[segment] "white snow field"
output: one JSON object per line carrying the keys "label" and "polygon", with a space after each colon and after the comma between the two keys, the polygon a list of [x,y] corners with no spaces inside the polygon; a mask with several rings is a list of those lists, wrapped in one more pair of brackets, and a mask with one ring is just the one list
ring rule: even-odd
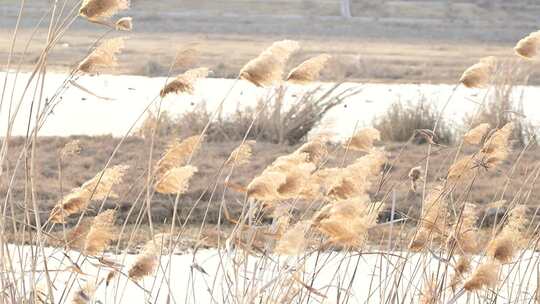
{"label": "white snow field", "polygon": [[[40,130],[39,136],[102,135],[124,136],[134,123],[140,124],[142,120],[141,116],[147,106],[155,110],[159,102],[159,92],[168,79],[161,77],[156,77],[99,75],[100,76],[82,76],[75,81],[77,85],[101,97],[111,98],[111,100],[98,98],[73,85],[61,94],[61,98],[44,125]],[[375,84],[345,83],[336,93],[347,88],[362,88],[361,93],[350,98],[342,105],[331,110],[326,116],[323,122],[327,131],[334,133],[339,137],[349,136],[356,126],[361,127],[370,125],[375,117],[383,112],[395,101],[417,103],[420,99],[441,109],[451,94],[452,97],[444,113],[449,122],[458,126],[462,124],[464,115],[473,111],[483,99],[486,89],[468,89],[461,86],[453,93],[454,85],[406,84]],[[209,78],[197,81],[194,95],[168,95],[161,103],[161,109],[174,114],[180,114],[204,102],[209,110],[214,110],[226,96],[223,105],[223,113],[229,113],[237,109],[255,104],[259,98],[275,94],[272,89],[255,87],[251,82]],[[37,101],[32,108],[32,100],[38,100],[36,92],[36,78],[32,82],[25,97],[21,96],[31,74],[10,72],[7,78],[7,85],[4,91],[4,101],[0,108],[0,133],[3,137],[6,133],[9,112],[15,122],[11,134],[16,135],[26,135],[29,115],[43,109],[44,104],[38,107]],[[514,101],[522,100],[524,112],[528,119],[536,125],[540,125],[540,87],[517,87],[513,94]],[[63,74],[47,73],[44,84],[43,103],[51,98],[62,85],[67,76]],[[293,98],[320,86],[322,91],[331,87],[332,83],[319,83],[306,86],[288,85],[285,101],[289,101]],[[0,78],[1,90],[7,73],[2,71]],[[16,84],[14,89],[13,84],[16,78]]]}
{"label": "white snow field", "polygon": [[[312,253],[308,258],[271,256],[264,259],[245,255],[243,251],[208,250],[169,256],[164,254],[154,276],[150,276],[138,283],[128,280],[126,274],[136,257],[132,255],[106,255],[107,260],[125,265],[121,270],[122,274],[115,277],[108,286],[104,283],[110,269],[99,264],[96,258],[85,258],[76,252],[47,248],[42,252],[33,248],[38,253],[35,280],[39,289],[46,292],[46,279],[43,272],[45,256],[53,289],[55,303],[71,303],[73,295],[83,286],[90,284],[96,286],[93,303],[291,303],[278,301],[280,296],[298,291],[296,300],[303,299],[302,303],[420,303],[419,299],[426,286],[439,274],[439,282],[447,264],[429,254],[414,254],[406,252],[392,251],[388,253],[366,250],[363,254],[334,252]],[[537,280],[539,254],[531,251],[520,252],[520,262],[504,265],[499,275],[499,286],[490,290],[477,293],[467,293],[459,288],[454,292],[445,287],[444,303],[515,303],[534,303]],[[31,251],[29,247],[8,246],[10,256],[18,277],[22,271],[31,269]],[[20,285],[18,290],[30,290],[31,272],[25,272],[25,289]],[[73,268],[74,262],[81,267],[79,272],[65,270]],[[292,278],[294,273],[308,288]],[[451,279],[452,270],[448,270],[447,281]],[[473,268],[480,258],[476,256]]]}

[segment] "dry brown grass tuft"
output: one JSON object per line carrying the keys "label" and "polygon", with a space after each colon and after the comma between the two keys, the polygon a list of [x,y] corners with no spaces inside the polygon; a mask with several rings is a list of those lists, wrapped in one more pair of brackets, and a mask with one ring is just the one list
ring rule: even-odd
{"label": "dry brown grass tuft", "polygon": [[161,178],[157,182],[155,188],[156,191],[163,194],[182,194],[186,192],[189,186],[189,181],[193,175],[197,172],[197,168],[188,164],[187,166],[173,168],[165,172]]}
{"label": "dry brown grass tuft", "polygon": [[109,243],[113,237],[113,229],[116,213],[115,211],[111,209],[103,212],[97,215],[94,219],[90,229],[86,237],[84,248],[84,253],[87,255],[91,255],[95,256],[103,252],[107,247]]}
{"label": "dry brown grass tuft", "polygon": [[210,72],[208,68],[197,68],[189,70],[182,74],[178,76],[172,81],[167,84],[160,92],[160,96],[163,97],[171,93],[175,93],[177,94],[181,93],[194,94],[194,85],[196,80],[207,77]]}
{"label": "dry brown grass tuft", "polygon": [[274,42],[269,48],[264,51],[257,57],[248,62],[240,71],[239,78],[250,82],[257,86],[263,87],[266,86],[270,86],[277,82],[282,80],[283,70],[291,54],[297,51],[299,48],[298,42],[290,40],[284,40],[282,41]]}
{"label": "dry brown grass tuft", "polygon": [[515,53],[520,56],[527,59],[531,59],[535,57],[538,53],[538,49],[540,45],[540,31],[536,31],[531,33],[527,36],[521,39],[516,45],[514,49]]}
{"label": "dry brown grass tuft", "polygon": [[491,56],[483,58],[477,63],[473,65],[464,71],[460,79],[460,83],[469,88],[478,88],[485,87],[490,81],[493,72],[496,66],[496,58]]}
{"label": "dry brown grass tuft", "polygon": [[485,287],[493,287],[497,284],[498,280],[498,273],[501,265],[496,262],[486,262],[478,267],[471,276],[464,284],[463,288],[467,291],[472,292],[480,290]]}
{"label": "dry brown grass tuft", "polygon": [[115,29],[119,31],[132,31],[133,27],[132,17],[124,17],[117,20],[117,22],[115,24]]}
{"label": "dry brown grass tuft", "polygon": [[114,15],[119,11],[128,9],[130,5],[130,0],[83,0],[79,13],[82,16],[92,21],[104,19],[108,18]]}
{"label": "dry brown grass tuft", "polygon": [[121,50],[124,46],[124,39],[120,37],[107,40],[102,43],[96,48],[85,58],[78,64],[77,70],[86,73],[94,73],[103,68],[112,68],[118,66],[117,59],[117,55]]}
{"label": "dry brown grass tuft", "polygon": [[317,80],[319,77],[322,70],[326,65],[331,56],[327,54],[322,54],[315,57],[309,59],[305,61],[291,71],[287,77],[287,81],[298,84],[307,84]]}
{"label": "dry brown grass tuft", "polygon": [[464,142],[471,145],[477,145],[481,143],[483,138],[488,132],[491,128],[490,124],[488,123],[482,123],[467,132],[463,137]]}

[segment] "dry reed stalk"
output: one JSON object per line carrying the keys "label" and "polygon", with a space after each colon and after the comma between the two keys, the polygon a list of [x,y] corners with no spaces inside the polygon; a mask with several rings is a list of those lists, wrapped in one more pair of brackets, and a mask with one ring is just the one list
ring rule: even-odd
{"label": "dry reed stalk", "polygon": [[84,251],[85,254],[94,256],[100,254],[106,249],[113,237],[113,228],[116,214],[115,210],[110,209],[99,214],[95,217],[88,233],[85,240]]}
{"label": "dry reed stalk", "polygon": [[511,212],[506,224],[498,235],[489,242],[487,250],[487,255],[502,263],[507,263],[511,262],[517,251],[521,249],[523,241],[523,232],[527,225],[526,212],[527,208],[524,206],[516,206]]}
{"label": "dry reed stalk", "polygon": [[116,21],[115,25],[115,29],[119,31],[132,31],[133,27],[132,17],[123,17]]}
{"label": "dry reed stalk", "polygon": [[496,262],[490,261],[478,266],[471,276],[464,284],[463,288],[467,291],[471,292],[478,291],[485,287],[489,287],[490,288],[496,286],[498,279],[498,273],[500,268],[500,264]]}
{"label": "dry reed stalk", "polygon": [[182,93],[193,94],[195,82],[199,79],[207,77],[210,72],[208,68],[197,68],[189,70],[178,76],[173,80],[167,84],[165,86],[160,92],[160,95],[162,98],[171,93],[177,94]]}
{"label": "dry reed stalk", "polygon": [[239,78],[250,82],[257,86],[263,87],[266,86],[270,86],[282,79],[283,70],[290,56],[300,48],[298,42],[290,40],[282,40],[274,43],[257,57],[248,62],[239,72]]}
{"label": "dry reed stalk", "polygon": [[165,194],[182,194],[186,192],[189,186],[189,181],[196,172],[198,171],[196,167],[189,165],[186,166],[173,168],[165,172],[162,177],[158,180],[155,186],[155,190],[160,193]]}
{"label": "dry reed stalk", "polygon": [[460,254],[465,255],[478,253],[479,247],[477,231],[475,226],[478,219],[476,205],[469,203],[465,203],[460,219],[453,225],[452,229],[447,241],[449,247],[455,246]]}
{"label": "dry reed stalk", "polygon": [[249,163],[252,155],[252,147],[255,143],[255,141],[254,140],[250,140],[243,143],[236,148],[232,151],[229,157],[225,162],[226,167],[228,165],[241,166],[246,164]]}
{"label": "dry reed stalk", "polygon": [[107,40],[102,43],[96,48],[85,58],[80,62],[76,69],[84,73],[94,73],[103,68],[112,68],[118,66],[117,59],[117,54],[119,54],[124,46],[124,39],[120,37]]}
{"label": "dry reed stalk", "polygon": [[173,168],[178,167],[185,165],[189,158],[197,152],[205,138],[198,135],[196,135],[187,138],[181,141],[176,140],[169,144],[169,146],[166,150],[162,157],[157,162],[155,171],[157,176],[161,177],[164,173]]}
{"label": "dry reed stalk", "polygon": [[82,16],[92,21],[106,19],[114,15],[120,11],[128,9],[130,5],[130,0],[83,0],[79,13]]}
{"label": "dry reed stalk", "polygon": [[120,165],[105,169],[90,180],[86,182],[80,187],[74,189],[59,202],[51,211],[49,219],[55,223],[63,223],[68,216],[83,211],[87,206],[90,200],[90,199],[97,200],[103,199],[107,197],[115,197],[116,195],[112,190],[113,186],[121,183],[123,177],[129,166],[121,165]]}
{"label": "dry reed stalk", "polygon": [[464,71],[460,79],[460,83],[469,88],[481,88],[486,86],[490,81],[493,72],[496,66],[496,58],[491,56],[483,58],[477,63],[473,65]]}
{"label": "dry reed stalk", "polygon": [[293,69],[291,71],[287,77],[287,81],[298,84],[307,84],[317,80],[320,76],[320,72],[323,70],[331,56],[327,54],[322,54],[315,57],[309,59],[305,61]]}
{"label": "dry reed stalk", "polygon": [[483,138],[488,132],[491,128],[490,124],[486,123],[482,123],[467,132],[463,137],[463,141],[468,144],[473,145],[477,145],[481,143]]}
{"label": "dry reed stalk", "polygon": [[309,241],[306,239],[306,235],[311,225],[311,221],[301,221],[296,223],[292,228],[288,230],[282,235],[277,244],[275,250],[276,253],[284,255],[298,255],[304,252]]}
{"label": "dry reed stalk", "polygon": [[374,142],[381,140],[380,133],[377,129],[371,128],[365,128],[355,133],[345,145],[345,148],[347,148],[347,143],[349,149],[360,151],[369,152],[373,147]]}
{"label": "dry reed stalk", "polygon": [[324,207],[314,216],[313,221],[314,226],[325,235],[329,237],[329,242],[348,248],[358,248],[362,247],[367,237],[368,229],[376,225],[378,214],[382,207],[382,203],[370,203],[368,195],[366,195],[348,200],[340,201],[335,202]]}
{"label": "dry reed stalk", "polygon": [[420,304],[436,304],[440,303],[437,288],[437,281],[432,275],[431,279],[429,279],[424,282],[424,286],[420,297]]}
{"label": "dry reed stalk", "polygon": [[538,49],[540,45],[540,31],[536,31],[531,33],[527,36],[523,38],[518,42],[514,48],[515,53],[520,56],[527,59],[531,59],[538,55]]}

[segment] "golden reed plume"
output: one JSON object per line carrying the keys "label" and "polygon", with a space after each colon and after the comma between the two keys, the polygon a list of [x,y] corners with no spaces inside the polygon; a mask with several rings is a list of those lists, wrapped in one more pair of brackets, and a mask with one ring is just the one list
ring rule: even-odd
{"label": "golden reed plume", "polygon": [[113,197],[116,195],[112,191],[113,186],[119,184],[128,168],[128,166],[122,165],[118,165],[107,169],[97,174],[94,178],[84,183],[81,187],[74,189],[59,202],[55,206],[51,211],[49,219],[54,223],[63,223],[68,216],[83,211],[87,206],[90,200],[90,199],[97,200],[103,199],[107,197]]}
{"label": "golden reed plume", "polygon": [[132,31],[133,27],[132,17],[123,17],[116,21],[115,25],[115,29],[119,31]]}
{"label": "golden reed plume", "polygon": [[171,236],[168,234],[156,234],[154,238],[146,243],[142,250],[137,257],[134,263],[128,271],[128,277],[135,281],[140,281],[145,277],[150,275],[154,273],[158,264],[159,258],[161,254],[166,252],[167,248],[166,249],[167,243],[171,240]]}
{"label": "golden reed plume", "polygon": [[197,49],[189,47],[187,48],[183,48],[179,50],[176,54],[174,63],[173,64],[173,68],[181,69],[185,69],[194,66],[198,61],[200,56],[200,52]]}
{"label": "golden reed plume", "polygon": [[307,153],[307,161],[318,165],[326,159],[328,155],[328,151],[327,147],[325,143],[322,139],[318,138],[309,141],[301,146],[296,150],[296,153]]}
{"label": "golden reed plume", "polygon": [[411,168],[408,174],[408,175],[410,182],[410,187],[411,191],[416,192],[417,190],[417,182],[422,179],[422,168],[421,166],[417,166],[412,168]]}
{"label": "golden reed plume", "polygon": [[461,282],[465,279],[465,275],[471,271],[471,261],[469,257],[465,256],[460,256],[457,262],[453,266],[454,272],[450,281],[450,286],[453,292],[454,291],[455,291],[458,284],[463,283]]}
{"label": "golden reed plume", "polygon": [[78,155],[82,149],[81,145],[79,140],[72,140],[65,144],[63,148],[60,151],[60,157],[63,159],[71,156]]}
{"label": "golden reed plume", "polygon": [[371,128],[366,128],[361,130],[360,130],[353,135],[348,142],[350,149],[360,151],[369,152],[373,147],[374,142],[380,140],[380,133],[377,129]]}
{"label": "golden reed plume", "polygon": [[130,5],[130,0],[83,0],[79,13],[82,16],[92,21],[97,20],[106,19],[114,15],[120,11],[128,9]]}
{"label": "golden reed plume", "polygon": [[198,171],[196,167],[189,165],[186,166],[173,168],[165,172],[161,178],[157,182],[155,188],[156,191],[163,194],[182,194],[186,192],[189,186],[189,181],[196,172]]}
{"label": "golden reed plume", "polygon": [[93,303],[93,300],[96,289],[96,286],[92,283],[91,282],[87,282],[87,283],[73,294],[71,302],[73,304],[88,304]]}
{"label": "golden reed plume", "polygon": [[496,237],[489,242],[487,250],[487,255],[502,263],[507,263],[511,262],[517,251],[521,249],[523,241],[523,232],[527,225],[526,212],[527,214],[527,207],[523,206],[516,206],[511,212],[506,224]]}
{"label": "golden reed plume", "polygon": [[472,292],[480,290],[485,287],[495,287],[498,281],[498,274],[500,267],[500,263],[490,261],[483,264],[476,268],[476,269],[468,280],[464,284],[463,288],[467,291]]}
{"label": "golden reed plume", "polygon": [[178,76],[172,81],[165,85],[165,86],[160,92],[160,96],[163,97],[171,93],[175,93],[177,94],[181,93],[194,94],[194,85],[197,80],[203,78],[207,77],[210,72],[208,68],[197,68],[189,70]]}
{"label": "golden reed plume", "polygon": [[473,65],[464,71],[460,79],[460,83],[469,88],[481,88],[486,86],[489,82],[491,78],[492,74],[495,69],[496,65],[496,58],[491,56],[483,58],[477,63]]}
{"label": "golden reed plume", "polygon": [[461,216],[454,224],[452,228],[451,233],[448,238],[447,243],[449,247],[455,246],[457,251],[461,254],[473,254],[477,253],[479,249],[478,236],[476,227],[476,223],[478,219],[476,208],[476,205],[469,203],[465,203]]}
{"label": "golden reed plume", "polygon": [[322,70],[326,65],[331,56],[327,54],[322,54],[315,57],[309,59],[305,61],[298,66],[293,69],[289,74],[286,79],[290,82],[300,84],[307,84],[317,80],[319,77]]}
{"label": "golden reed plume", "polygon": [[482,123],[467,132],[463,137],[464,142],[471,145],[477,145],[481,143],[484,136],[488,133],[491,128],[490,124],[486,123]]}
{"label": "golden reed plume", "polygon": [[121,52],[121,50],[124,46],[124,39],[120,37],[107,40],[102,43],[96,48],[85,58],[80,62],[76,69],[84,73],[93,73],[97,72],[100,68],[110,68],[115,67],[118,65],[116,56]]}
{"label": "golden reed plume", "polygon": [[306,238],[306,235],[311,225],[311,221],[301,221],[296,223],[293,227],[285,232],[279,240],[276,246],[275,251],[276,253],[284,255],[297,255],[301,254],[305,251],[308,241]]}
{"label": "golden reed plume", "polygon": [[225,162],[226,167],[228,165],[241,166],[246,164],[249,163],[252,155],[252,147],[255,143],[255,141],[254,140],[250,140],[243,143],[234,149],[231,153],[229,157]]}
{"label": "golden reed plume", "polygon": [[540,45],[540,31],[536,31],[531,33],[527,36],[523,38],[518,42],[514,48],[515,53],[520,56],[527,59],[531,59],[538,55],[538,49]]}
{"label": "golden reed plume", "polygon": [[443,187],[437,186],[428,193],[422,205],[422,213],[418,229],[414,237],[409,244],[409,249],[415,252],[423,250],[428,244],[430,240],[439,238],[445,234],[446,230],[446,221],[447,215],[445,195]]}
{"label": "golden reed plume", "polygon": [[113,237],[113,229],[115,218],[116,212],[112,209],[103,212],[97,215],[94,219],[90,229],[86,237],[84,248],[84,253],[87,255],[91,255],[95,256],[101,253],[106,249]]}
{"label": "golden reed plume", "polygon": [[239,72],[239,78],[246,80],[260,87],[270,86],[282,79],[283,70],[290,56],[300,48],[298,42],[290,40],[282,40],[274,43],[257,57],[248,62]]}
{"label": "golden reed plume", "polygon": [[189,158],[197,152],[205,138],[197,135],[186,138],[181,141],[176,140],[171,143],[161,158],[157,163],[155,168],[157,177],[161,177],[164,173],[173,168],[178,167],[185,165]]}

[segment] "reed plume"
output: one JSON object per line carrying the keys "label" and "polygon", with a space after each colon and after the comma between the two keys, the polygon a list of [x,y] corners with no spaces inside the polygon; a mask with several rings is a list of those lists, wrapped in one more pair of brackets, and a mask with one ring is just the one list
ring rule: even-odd
{"label": "reed plume", "polygon": [[436,239],[442,236],[446,231],[446,215],[445,195],[443,187],[437,186],[429,192],[424,201],[422,207],[422,213],[417,233],[410,243],[408,248],[414,251],[421,251],[427,246],[430,239]]}
{"label": "reed plume", "polygon": [[369,198],[366,194],[365,196],[357,197],[353,199],[335,202],[322,208],[314,217],[313,221],[313,225],[325,235],[329,237],[329,242],[349,248],[359,248],[363,245],[367,235],[368,229],[374,226],[377,220],[378,214],[382,207],[382,203],[370,203]]}
{"label": "reed plume", "polygon": [[182,93],[193,94],[195,82],[199,79],[207,77],[210,72],[208,68],[197,68],[189,70],[178,76],[173,80],[167,84],[161,89],[160,94],[162,98],[171,93],[175,93],[177,94]]}
{"label": "reed plume", "polygon": [[476,205],[469,203],[465,203],[459,220],[455,222],[452,228],[452,232],[449,236],[447,242],[450,248],[451,247],[455,246],[460,254],[473,254],[477,253],[479,248],[477,230],[475,226],[478,219],[476,208]]}
{"label": "reed plume", "polygon": [[274,43],[257,57],[248,62],[239,72],[239,78],[246,80],[260,87],[270,86],[282,79],[283,70],[290,56],[300,48],[298,42],[290,40],[282,40]]}
{"label": "reed plume", "polygon": [[516,206],[511,212],[506,224],[496,237],[489,242],[487,250],[487,255],[502,263],[507,263],[511,262],[517,251],[521,249],[523,240],[523,230],[525,230],[527,222],[526,217],[526,212],[527,208],[524,206]]}
{"label": "reed plume", "polygon": [[183,69],[188,68],[194,65],[198,62],[200,56],[200,52],[196,49],[194,48],[185,48],[181,49],[176,53],[175,60],[173,64],[173,68]]}
{"label": "reed plume", "polygon": [[142,250],[137,257],[134,263],[128,271],[128,277],[134,281],[140,281],[145,277],[150,275],[154,273],[157,267],[159,260],[159,258],[165,248],[166,241],[170,240],[170,235],[166,234],[156,234],[154,238],[146,243]]}
{"label": "reed plume", "polygon": [[103,68],[110,68],[118,66],[117,59],[117,54],[119,54],[124,46],[124,39],[120,37],[107,40],[102,43],[97,47],[85,58],[80,62],[76,69],[84,73],[94,73],[98,71]]}
{"label": "reed plume", "polygon": [[92,21],[106,19],[114,15],[120,11],[128,9],[130,5],[130,0],[83,0],[79,13],[82,16]]}
{"label": "reed plume", "polygon": [[121,182],[124,175],[128,168],[128,166],[122,165],[118,165],[106,169],[98,174],[93,178],[85,183],[80,187],[74,189],[59,202],[55,206],[51,211],[49,219],[55,223],[63,223],[68,216],[83,211],[87,206],[91,199],[96,200],[104,199],[107,197],[115,197],[116,195],[112,190],[113,187]]}
{"label": "reed plume", "polygon": [[[373,148],[374,142],[380,140],[380,133],[377,129],[371,128],[367,128],[360,130],[353,135],[350,139],[348,143],[348,147],[353,150],[368,152]],[[344,147],[347,148],[347,146]]]}
{"label": "reed plume", "polygon": [[464,142],[471,145],[476,145],[480,144],[485,135],[486,135],[491,128],[490,124],[486,123],[482,123],[467,132],[463,137]]}
{"label": "reed plume", "polygon": [[116,214],[115,210],[110,209],[99,214],[94,218],[92,225],[86,237],[84,249],[84,254],[94,256],[99,254],[103,252],[107,247],[113,237],[113,228]]}
{"label": "reed plume", "polygon": [[287,77],[287,81],[298,84],[307,84],[317,80],[319,77],[322,70],[326,65],[331,56],[327,54],[322,54],[315,57],[309,59],[305,61],[298,66],[291,70],[291,71]]}
{"label": "reed plume", "polygon": [[178,167],[185,165],[189,158],[197,152],[205,138],[198,135],[196,135],[187,138],[181,141],[176,140],[169,144],[169,146],[166,150],[162,157],[158,161],[155,168],[156,174],[160,178],[164,173],[173,168]]}
{"label": "reed plume", "polygon": [[71,156],[78,155],[82,149],[81,145],[79,140],[72,140],[65,144],[63,148],[60,151],[60,157],[63,159]]}
{"label": "reed plume", "polygon": [[454,272],[450,281],[450,286],[453,292],[454,290],[455,292],[457,285],[459,285],[465,279],[465,275],[470,272],[471,268],[471,261],[469,257],[467,256],[460,256],[458,260],[454,266],[453,264]]}
{"label": "reed plume", "polygon": [[132,31],[133,27],[132,17],[123,17],[116,21],[115,25],[115,29],[119,31]]}
{"label": "reed plume", "polygon": [[156,191],[163,194],[182,194],[186,192],[189,185],[189,181],[196,172],[198,171],[196,167],[189,165],[186,166],[173,168],[165,172],[161,178],[157,182],[155,188]]}
{"label": "reed plume", "polygon": [[410,187],[411,191],[416,192],[417,190],[417,182],[422,179],[422,168],[419,166],[418,166],[411,168],[411,169],[408,174],[411,186]]}
{"label": "reed plume", "polygon": [[520,56],[527,59],[531,59],[537,56],[538,52],[538,49],[540,45],[540,31],[536,31],[531,33],[527,36],[523,38],[518,42],[514,48],[515,53]]}
{"label": "reed plume", "polygon": [[481,150],[481,156],[482,162],[486,168],[492,168],[496,166],[506,159],[509,155],[510,151],[509,139],[513,132],[514,128],[514,124],[511,122],[505,125],[500,129],[494,132],[485,142]]}
{"label": "reed plume", "polygon": [[486,86],[490,81],[493,72],[496,66],[496,58],[491,56],[483,58],[477,63],[473,65],[464,71],[460,79],[460,83],[469,88],[481,88]]}
{"label": "reed plume", "polygon": [[246,164],[249,163],[252,155],[252,147],[255,143],[255,141],[251,140],[250,140],[243,143],[236,148],[232,151],[229,157],[225,162],[225,165],[228,165],[241,166]]}
{"label": "reed plume", "polygon": [[87,282],[83,287],[76,291],[73,295],[71,303],[76,304],[89,304],[93,302],[94,295],[96,290],[96,286],[93,283]]}
{"label": "reed plume", "polygon": [[279,240],[276,246],[275,251],[276,253],[284,255],[298,255],[304,252],[307,245],[306,233],[307,233],[311,225],[311,221],[301,221],[296,223],[293,227],[285,232]]}
{"label": "reed plume", "polygon": [[485,287],[495,287],[498,281],[498,273],[501,265],[496,262],[489,261],[477,267],[471,276],[464,284],[463,288],[467,291],[471,292],[478,291]]}
{"label": "reed plume", "polygon": [[296,153],[300,154],[301,153],[307,153],[307,161],[313,163],[317,165],[326,159],[328,155],[328,151],[327,147],[325,143],[322,139],[313,139],[304,144],[297,149]]}

